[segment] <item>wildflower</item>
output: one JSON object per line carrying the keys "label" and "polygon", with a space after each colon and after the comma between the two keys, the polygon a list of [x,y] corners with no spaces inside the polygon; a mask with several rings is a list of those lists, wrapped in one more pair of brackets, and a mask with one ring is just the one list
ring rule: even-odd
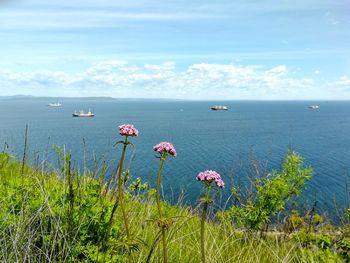
{"label": "wildflower", "polygon": [[205,222],[207,217],[208,207],[212,202],[213,201],[210,195],[210,193],[212,186],[212,182],[215,182],[216,186],[220,188],[224,188],[224,183],[222,179],[221,178],[220,174],[215,171],[211,170],[205,170],[207,171],[200,172],[197,176],[196,178],[197,180],[205,183],[206,191],[206,193],[201,200],[203,207],[201,218],[201,227],[200,231],[201,241],[201,262],[204,263],[206,262],[205,247]]}
{"label": "wildflower", "polygon": [[160,143],[154,146],[153,149],[155,151],[161,154],[165,153],[174,156],[172,157],[176,157],[177,153],[172,143],[166,142],[160,142]]}
{"label": "wildflower", "polygon": [[106,257],[108,243],[111,230],[115,213],[119,203],[122,211],[122,212],[125,229],[126,235],[128,240],[130,240],[130,233],[129,226],[128,213],[125,206],[124,200],[124,196],[123,183],[126,180],[123,177],[123,166],[126,153],[127,147],[130,144],[128,140],[129,136],[133,137],[138,136],[139,131],[131,124],[124,124],[119,126],[119,131],[120,135],[125,136],[124,141],[120,141],[115,144],[123,143],[123,147],[119,163],[116,177],[117,183],[117,190],[118,196],[114,204],[108,223],[106,234],[103,242],[103,247],[105,251],[104,258]]}
{"label": "wildflower", "polygon": [[139,132],[134,126],[135,125],[129,124],[124,124],[119,126],[119,131],[120,135],[125,136],[131,136],[133,137],[138,136]]}
{"label": "wildflower", "polygon": [[166,142],[161,142],[155,146],[154,145],[153,150],[161,154],[160,162],[157,175],[156,194],[156,199],[159,217],[159,222],[161,222],[160,226],[163,246],[163,263],[168,263],[167,247],[166,230],[167,226],[164,222],[164,217],[161,205],[160,190],[163,165],[168,155],[170,155],[174,157],[176,157],[177,153],[172,143]]}
{"label": "wildflower", "polygon": [[214,181],[217,186],[221,188],[225,187],[224,186],[224,183],[222,179],[221,178],[220,174],[215,171],[211,170],[207,170],[203,172],[201,172],[199,173],[196,178],[199,181],[205,182],[209,184]]}

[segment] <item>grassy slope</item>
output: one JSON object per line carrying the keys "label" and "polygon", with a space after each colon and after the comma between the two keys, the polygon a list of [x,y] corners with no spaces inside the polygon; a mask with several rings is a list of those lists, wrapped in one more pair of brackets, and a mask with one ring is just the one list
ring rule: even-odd
{"label": "grassy slope", "polygon": [[[67,261],[102,262],[104,253],[99,250],[114,199],[112,194],[105,191],[103,180],[93,179],[91,175],[81,176],[72,174],[71,187],[70,191],[68,178],[59,172],[49,174],[24,166],[24,174],[21,173],[21,165],[5,154],[0,154],[0,262],[11,262],[48,262],[52,261],[59,262]],[[207,223],[207,230],[206,249],[208,262],[340,262],[333,253],[303,248],[296,242],[273,235],[263,239],[237,231],[228,222],[219,224]],[[109,248],[106,259],[111,262],[145,262],[158,233],[156,208],[152,196],[146,195],[135,197],[129,195],[127,201],[131,230],[137,249],[129,256],[124,252],[125,244],[120,212],[118,208],[113,227]],[[168,233],[170,262],[200,262],[199,228],[200,226],[198,213],[188,208],[166,205],[165,211],[171,225]],[[156,245],[149,262],[157,262],[160,251],[159,246]]]}

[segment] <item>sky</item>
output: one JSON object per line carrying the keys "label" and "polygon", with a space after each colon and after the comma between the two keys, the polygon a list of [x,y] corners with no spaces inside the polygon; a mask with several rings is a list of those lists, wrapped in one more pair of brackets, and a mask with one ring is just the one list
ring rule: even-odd
{"label": "sky", "polygon": [[164,98],[187,99],[280,100],[313,99],[317,100],[350,99],[350,2],[346,0],[191,0],[50,0],[0,0],[0,96],[21,94],[39,96],[65,96],[70,97],[109,96],[119,98]]}

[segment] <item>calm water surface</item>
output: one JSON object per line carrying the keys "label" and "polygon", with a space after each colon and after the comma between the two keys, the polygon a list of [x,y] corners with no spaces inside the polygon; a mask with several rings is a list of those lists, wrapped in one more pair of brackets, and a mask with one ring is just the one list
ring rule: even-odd
{"label": "calm water surface", "polygon": [[[8,143],[13,154],[21,157],[23,147],[25,124],[29,124],[29,148],[32,160],[36,154],[43,157],[47,148],[51,149],[47,158],[54,164],[57,158],[51,147],[55,144],[63,146],[72,153],[77,166],[82,166],[83,146],[83,138],[85,139],[88,164],[92,168],[92,153],[96,155],[99,160],[106,159],[110,165],[115,165],[121,151],[112,147],[119,138],[117,125],[124,123],[133,123],[140,131],[140,136],[131,140],[135,143],[136,153],[132,161],[132,175],[154,183],[154,176],[158,161],[152,151],[152,146],[163,140],[172,141],[178,152],[178,157],[167,161],[164,177],[164,193],[169,201],[176,202],[182,189],[186,190],[184,202],[195,204],[200,190],[200,184],[194,180],[198,172],[207,169],[214,169],[221,173],[228,186],[232,181],[237,184],[246,185],[249,176],[255,169],[253,164],[257,164],[261,171],[279,168],[284,155],[290,146],[304,156],[306,164],[313,166],[315,172],[312,180],[307,186],[302,195],[303,204],[311,204],[316,198],[319,209],[334,213],[332,206],[345,207],[347,202],[346,193],[346,182],[350,169],[350,102],[319,102],[320,110],[311,110],[306,107],[316,102],[240,102],[236,101],[222,102],[231,110],[218,112],[212,111],[208,107],[222,103],[214,102],[162,101],[80,100],[76,99],[61,100],[62,108],[50,108],[45,105],[50,102],[45,99],[0,99],[0,144]],[[96,115],[96,118],[74,118],[70,115],[75,110],[92,108]],[[221,200],[228,199],[230,187],[226,187]]]}

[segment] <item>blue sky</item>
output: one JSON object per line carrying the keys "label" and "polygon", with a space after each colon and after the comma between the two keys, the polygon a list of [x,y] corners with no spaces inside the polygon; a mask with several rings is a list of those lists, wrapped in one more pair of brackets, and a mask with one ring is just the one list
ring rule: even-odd
{"label": "blue sky", "polygon": [[278,1],[272,0],[202,1],[132,0],[125,1],[113,0],[59,0],[0,0],[0,95],[26,94],[45,96],[101,96],[124,97],[212,99],[350,99],[350,4],[343,0],[330,0]]}

